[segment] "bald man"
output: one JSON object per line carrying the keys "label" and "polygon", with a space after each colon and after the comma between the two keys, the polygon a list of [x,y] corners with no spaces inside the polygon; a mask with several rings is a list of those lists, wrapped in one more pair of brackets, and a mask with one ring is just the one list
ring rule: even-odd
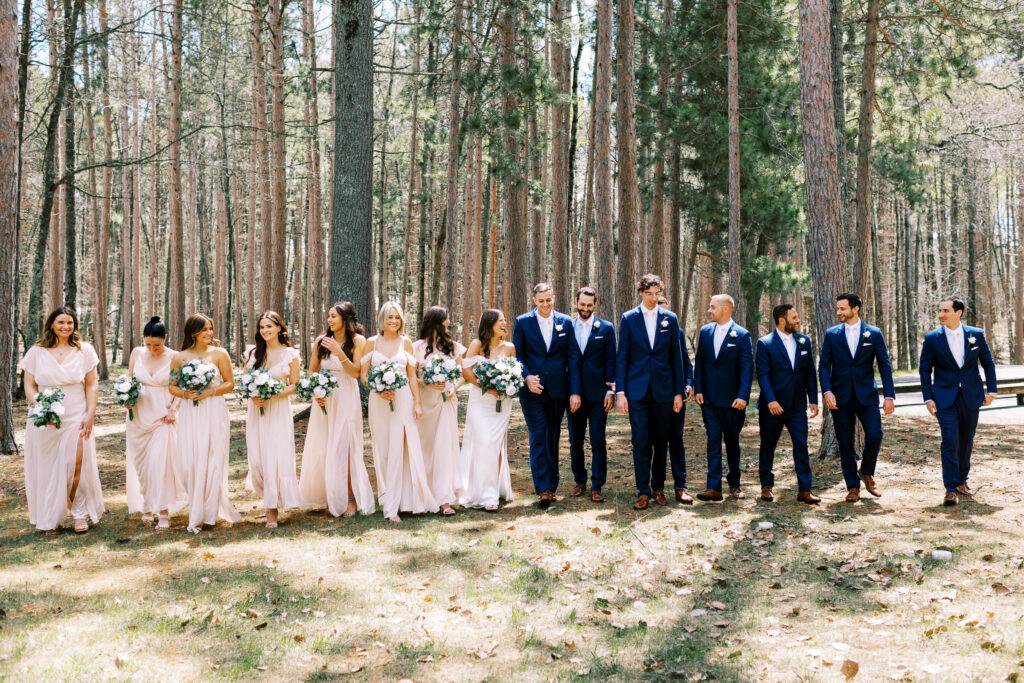
{"label": "bald man", "polygon": [[722,501],[722,443],[724,439],[728,464],[727,478],[731,496],[743,499],[740,477],[740,449],[739,436],[745,421],[746,408],[749,400],[754,365],[751,334],[733,321],[734,300],[729,294],[717,294],[711,298],[707,314],[712,321],[699,330],[694,360],[694,381],[695,401],[700,405],[707,435],[707,490],[696,497],[702,501]]}

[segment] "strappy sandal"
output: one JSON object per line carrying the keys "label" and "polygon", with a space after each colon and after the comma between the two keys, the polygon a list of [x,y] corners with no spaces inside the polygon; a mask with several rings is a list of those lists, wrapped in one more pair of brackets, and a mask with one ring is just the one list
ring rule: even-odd
{"label": "strappy sandal", "polygon": [[485,506],[484,510],[487,512],[497,512],[499,508],[497,505],[487,505],[489,506]]}
{"label": "strappy sandal", "polygon": [[348,502],[348,506],[345,511],[341,516],[344,518],[349,518],[353,517],[356,513],[357,509],[354,498],[349,498]]}
{"label": "strappy sandal", "polygon": [[170,529],[169,522],[169,515],[159,515],[158,522],[155,529],[159,531],[165,531]]}
{"label": "strappy sandal", "polygon": [[86,518],[74,518],[74,531],[77,533],[85,533],[89,531],[89,527],[88,522]]}
{"label": "strappy sandal", "polygon": [[442,514],[445,516],[452,516],[456,514],[456,512],[450,505],[446,505],[442,507]]}
{"label": "strappy sandal", "polygon": [[386,518],[389,521],[393,523],[400,523],[401,519],[398,515],[394,515],[394,516]]}
{"label": "strappy sandal", "polygon": [[153,523],[153,515],[150,513],[144,513],[141,518],[141,522],[144,524],[149,525]]}

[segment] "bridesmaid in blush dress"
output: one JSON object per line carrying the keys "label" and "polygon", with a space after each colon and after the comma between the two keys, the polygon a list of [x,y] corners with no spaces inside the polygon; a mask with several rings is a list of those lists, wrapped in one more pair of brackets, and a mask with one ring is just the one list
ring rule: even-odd
{"label": "bridesmaid in blush dress", "polygon": [[302,504],[296,475],[293,418],[289,396],[294,393],[300,374],[300,354],[290,343],[285,322],[275,311],[266,311],[259,318],[255,345],[246,352],[246,369],[265,369],[272,377],[285,385],[282,391],[268,400],[258,398],[250,399],[246,424],[246,440],[249,468],[246,484],[247,488],[263,499],[266,515],[266,528],[273,529],[278,527],[278,510],[296,508]]}
{"label": "bridesmaid in blush dress", "polygon": [[157,530],[169,530],[169,516],[184,507],[186,496],[177,468],[177,415],[180,399],[172,396],[167,388],[170,382],[170,367],[174,354],[165,345],[167,334],[166,329],[158,316],[154,316],[143,329],[143,345],[132,350],[129,362],[129,373],[140,382],[140,391],[136,406],[127,409],[132,419],[126,419],[126,489],[129,512],[141,512],[143,523],[151,523],[154,513],[158,515]]}
{"label": "bridesmaid in blush dress", "polygon": [[201,392],[185,391],[172,384],[169,388],[170,394],[182,400],[179,408],[178,429],[179,462],[189,506],[188,530],[198,534],[204,525],[215,526],[219,517],[233,523],[242,518],[230,502],[227,485],[230,444],[230,417],[224,396],[234,388],[233,371],[229,355],[223,348],[214,344],[212,319],[200,314],[194,314],[185,321],[182,351],[176,354],[171,364],[172,373],[185,363],[197,358],[216,367],[219,373],[213,384]]}
{"label": "bridesmaid in blush dress", "polygon": [[492,390],[482,393],[473,368],[484,359],[495,360],[507,357],[515,357],[515,347],[504,339],[507,333],[507,322],[501,310],[489,309],[482,314],[478,329],[478,338],[471,342],[463,362],[463,375],[471,385],[466,414],[461,455],[461,465],[466,479],[465,490],[460,503],[465,507],[482,508],[489,512],[498,511],[499,499],[512,501],[512,488],[507,456],[506,438],[513,400],[503,399],[500,413],[496,408],[497,394]]}
{"label": "bridesmaid in blush dress", "polygon": [[310,363],[309,372],[329,371],[340,383],[330,397],[316,400],[317,405],[326,408],[327,413],[315,408],[311,410],[303,451],[301,476],[299,482],[304,509],[327,509],[332,516],[351,517],[357,512],[368,515],[376,510],[373,491],[364,460],[362,409],[358,381],[360,366],[366,340],[361,326],[357,321],[355,307],[349,302],[340,302],[332,305],[327,318],[327,331],[316,340],[316,351]]}
{"label": "bridesmaid in blush dress", "polygon": [[74,519],[74,531],[81,533],[88,531],[88,519],[97,524],[104,510],[96,454],[93,424],[98,397],[97,356],[92,346],[81,340],[77,315],[70,307],[60,307],[51,312],[44,325],[42,336],[26,353],[18,366],[23,370],[26,395],[34,401],[38,394],[60,386],[65,395],[60,426],[36,427],[29,417],[25,435],[25,485],[30,523],[40,530],[53,533],[69,515]]}
{"label": "bridesmaid in blush dress", "polygon": [[[413,378],[410,382],[396,391],[389,391],[382,394],[371,393],[368,407],[374,462],[378,480],[378,496],[385,518],[395,523],[400,522],[399,512],[424,513],[438,511],[438,506],[431,492],[425,469],[416,421],[423,415],[411,340],[402,334],[404,326],[404,315],[399,304],[388,301],[382,307],[377,318],[378,335],[367,340],[362,365],[361,379],[366,383],[369,369],[384,362],[397,361],[404,369],[407,378]],[[389,406],[389,402],[394,402],[394,411]]]}
{"label": "bridesmaid in blush dress", "polygon": [[[424,384],[421,377],[419,381],[423,413],[418,422],[418,426],[426,473],[435,501],[440,503],[443,514],[447,516],[456,514],[451,505],[457,503],[462,491],[462,476],[459,464],[458,403],[457,389],[465,382],[460,376],[458,382],[443,384]],[[421,324],[420,339],[413,343],[414,356],[421,366],[429,358],[440,356],[453,361],[460,370],[465,347],[452,339],[449,332],[450,321],[446,309],[435,305],[425,312]]]}

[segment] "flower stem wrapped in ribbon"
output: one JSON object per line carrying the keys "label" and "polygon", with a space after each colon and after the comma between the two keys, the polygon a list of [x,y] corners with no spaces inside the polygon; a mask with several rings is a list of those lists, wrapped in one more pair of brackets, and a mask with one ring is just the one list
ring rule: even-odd
{"label": "flower stem wrapped in ribbon", "polygon": [[503,358],[495,360],[485,360],[476,364],[475,369],[478,384],[483,394],[492,389],[497,393],[496,412],[500,412],[502,408],[502,400],[516,395],[525,383],[522,366],[520,362],[514,358]]}
{"label": "flower stem wrapped in ribbon", "polygon": [[[171,383],[185,392],[193,391],[200,394],[212,385],[217,374],[217,367],[199,358],[193,358],[175,370],[171,372]],[[199,401],[193,398],[193,405],[198,407]]]}
{"label": "flower stem wrapped in ribbon", "polygon": [[[426,359],[419,369],[419,375],[425,385],[444,384],[457,381],[462,374],[455,360],[442,354],[435,354]],[[442,401],[447,401],[447,394],[442,390]]]}
{"label": "flower stem wrapped in ribbon", "polygon": [[137,403],[140,393],[141,385],[137,378],[131,375],[126,375],[122,374],[112,386],[118,405],[129,408],[128,413],[129,419],[134,421],[134,408]]}
{"label": "flower stem wrapped in ribbon", "polygon": [[[266,369],[251,369],[242,375],[240,379],[239,395],[243,400],[256,399],[269,400],[280,393],[284,389],[284,385],[281,381],[274,379]],[[264,406],[259,408],[261,416],[265,414]]]}
{"label": "flower stem wrapped in ribbon", "polygon": [[[389,391],[393,392],[409,384],[405,372],[405,365],[395,360],[389,360],[372,367],[368,370],[367,381],[368,388],[372,391],[379,394]],[[393,399],[388,403],[392,413],[395,409]]]}
{"label": "flower stem wrapped in ribbon", "polygon": [[42,428],[51,425],[59,429],[62,423],[61,418],[65,411],[63,404],[65,396],[62,386],[56,386],[45,389],[38,393],[28,415],[34,426]]}
{"label": "flower stem wrapped in ribbon", "polygon": [[[296,394],[303,401],[311,401],[322,398],[329,398],[340,385],[338,380],[330,371],[322,370],[311,374],[303,374],[296,386]],[[325,416],[328,410],[325,405],[319,406]]]}

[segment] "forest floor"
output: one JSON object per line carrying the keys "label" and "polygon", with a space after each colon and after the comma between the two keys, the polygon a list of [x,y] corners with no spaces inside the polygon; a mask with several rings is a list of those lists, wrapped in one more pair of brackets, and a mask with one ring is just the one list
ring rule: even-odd
{"label": "forest floor", "polygon": [[[1024,428],[984,425],[979,429],[971,481],[977,495],[956,508],[943,508],[935,422],[923,417],[890,417],[877,477],[884,497],[846,505],[838,464],[815,462],[815,488],[824,501],[814,509],[797,503],[788,443],[777,456],[776,503],[756,500],[756,413],[750,412],[743,436],[746,499],[716,504],[670,505],[635,512],[627,419],[615,414],[609,423],[610,469],[604,505],[562,496],[546,513],[534,506],[522,416],[515,410],[509,448],[516,499],[496,514],[460,510],[456,517],[408,516],[396,527],[377,515],[341,520],[320,513],[284,512],[279,529],[265,530],[260,505],[243,487],[246,470],[242,408],[234,401],[230,493],[245,520],[193,535],[186,532],[184,514],[172,518],[173,531],[159,534],[127,513],[124,495],[123,414],[104,391],[98,425],[100,467],[108,512],[87,535],[38,533],[26,520],[21,456],[0,458],[0,678],[11,680],[191,680],[240,677],[279,680],[611,680],[828,681],[856,675],[858,680],[1019,680],[1024,668]],[[690,407],[686,432],[691,493],[703,489],[705,469],[700,415]],[[563,456],[561,496],[567,495],[573,480]],[[936,548],[952,551],[950,562],[931,559]],[[300,453],[306,424],[299,422],[295,434]]]}

